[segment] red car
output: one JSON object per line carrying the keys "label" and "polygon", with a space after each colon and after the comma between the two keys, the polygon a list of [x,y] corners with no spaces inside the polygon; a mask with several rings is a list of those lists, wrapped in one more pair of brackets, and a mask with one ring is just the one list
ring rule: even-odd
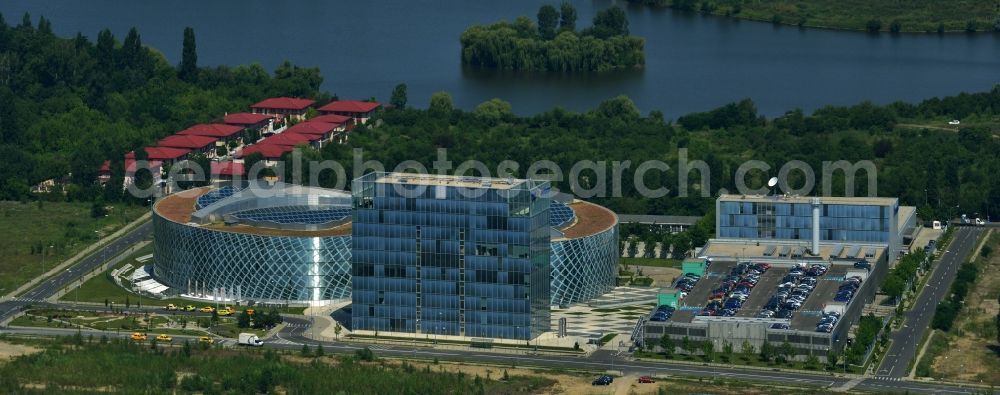
{"label": "red car", "polygon": [[643,376],[638,379],[639,383],[655,383],[655,381],[652,377],[648,376]]}

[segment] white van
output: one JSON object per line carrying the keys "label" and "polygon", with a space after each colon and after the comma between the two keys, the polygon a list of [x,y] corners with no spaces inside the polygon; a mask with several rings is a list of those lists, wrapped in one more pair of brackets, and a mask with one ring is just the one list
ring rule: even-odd
{"label": "white van", "polygon": [[933,221],[932,224],[932,228],[935,230],[941,230],[942,228],[942,226],[941,221]]}

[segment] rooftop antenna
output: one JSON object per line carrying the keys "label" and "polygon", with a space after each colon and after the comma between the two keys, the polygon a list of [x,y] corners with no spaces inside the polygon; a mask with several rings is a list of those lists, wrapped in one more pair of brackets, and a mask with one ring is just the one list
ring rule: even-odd
{"label": "rooftop antenna", "polygon": [[767,184],[770,189],[770,194],[773,195],[773,189],[778,183],[778,178],[776,177],[771,177],[768,182]]}

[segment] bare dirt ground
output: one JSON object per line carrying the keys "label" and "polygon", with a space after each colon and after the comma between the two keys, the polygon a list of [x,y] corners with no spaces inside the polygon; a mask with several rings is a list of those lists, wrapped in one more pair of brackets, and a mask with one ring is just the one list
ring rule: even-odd
{"label": "bare dirt ground", "polygon": [[0,363],[6,362],[15,357],[22,355],[32,354],[41,351],[41,349],[30,346],[24,345],[13,344],[5,342],[0,342]]}
{"label": "bare dirt ground", "polygon": [[996,242],[998,236],[994,235],[992,242],[987,244],[992,246],[993,252],[989,259],[979,262],[986,264],[981,266],[975,286],[966,298],[966,308],[961,312],[952,332],[951,341],[947,350],[935,358],[933,365],[934,376],[954,380],[996,385],[1000,385],[1000,346],[997,342],[995,318],[1000,310],[997,299],[1000,292],[1000,243]]}
{"label": "bare dirt ground", "polygon": [[647,276],[653,279],[656,286],[667,287],[671,284],[674,279],[681,275],[681,270],[677,268],[642,266],[637,267],[642,271],[643,275]]}

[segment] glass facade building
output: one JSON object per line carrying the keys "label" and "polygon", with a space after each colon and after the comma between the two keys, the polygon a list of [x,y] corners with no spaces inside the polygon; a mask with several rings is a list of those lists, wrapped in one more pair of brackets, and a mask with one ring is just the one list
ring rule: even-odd
{"label": "glass facade building", "polygon": [[551,257],[552,275],[551,284],[552,304],[562,306],[584,302],[609,292],[616,286],[620,253],[618,251],[618,224],[611,224],[608,229],[591,235],[576,238],[556,240],[552,241],[552,253]]}
{"label": "glass facade building", "polygon": [[483,338],[532,339],[550,330],[550,238],[548,182],[542,181],[385,173],[369,173],[353,182],[352,267],[352,330],[419,333]]}
{"label": "glass facade building", "polygon": [[[717,200],[717,237],[722,238],[801,240],[806,242],[813,237],[813,206],[808,198],[798,197],[786,198],[781,196],[769,197],[755,197],[724,195]],[[820,198],[819,229],[819,239],[824,242],[884,243],[897,248],[900,242],[897,227],[899,206],[896,198],[836,198]]]}

